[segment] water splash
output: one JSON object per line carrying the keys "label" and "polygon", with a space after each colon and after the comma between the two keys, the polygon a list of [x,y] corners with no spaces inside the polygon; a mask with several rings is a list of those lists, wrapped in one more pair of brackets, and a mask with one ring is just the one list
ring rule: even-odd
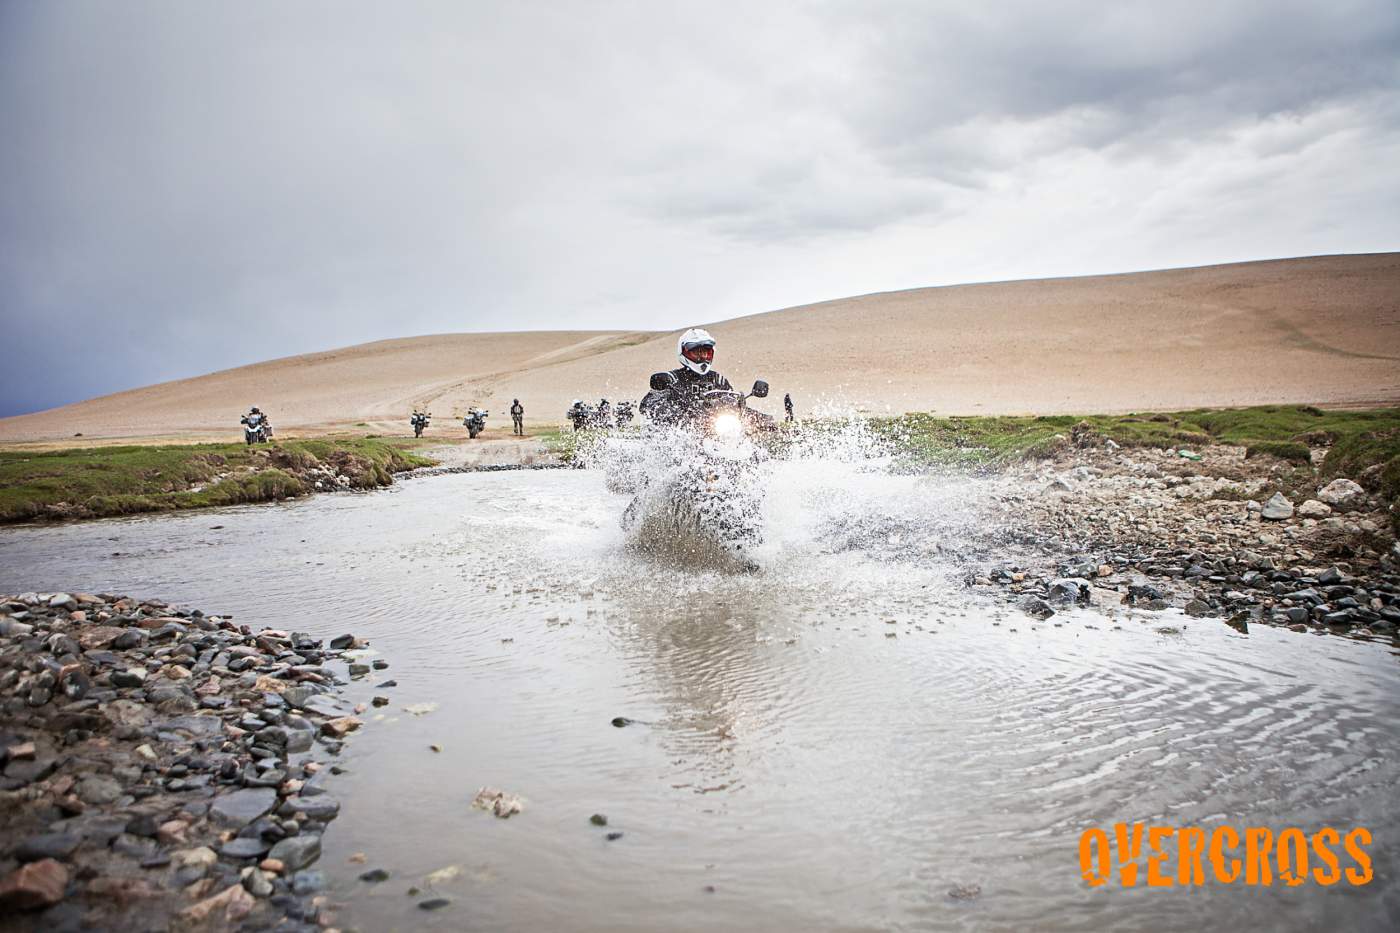
{"label": "water splash", "polygon": [[986,521],[984,485],[958,474],[914,475],[900,468],[897,442],[850,409],[827,405],[812,420],[788,426],[768,437],[730,439],[718,448],[689,432],[656,426],[598,437],[587,447],[584,464],[603,473],[610,491],[631,497],[621,518],[629,551],[681,569],[764,572],[804,578],[833,571],[825,562],[837,560],[864,566],[872,580],[889,575],[891,561],[909,565],[948,564],[944,558]]}

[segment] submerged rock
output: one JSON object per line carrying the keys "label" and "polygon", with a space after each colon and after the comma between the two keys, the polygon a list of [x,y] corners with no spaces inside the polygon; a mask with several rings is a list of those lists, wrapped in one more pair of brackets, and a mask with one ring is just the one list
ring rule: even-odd
{"label": "submerged rock", "polygon": [[1046,600],[1033,596],[1027,596],[1018,603],[1018,607],[1029,616],[1042,620],[1047,619],[1054,615],[1055,611]]}
{"label": "submerged rock", "polygon": [[231,792],[220,797],[210,806],[209,815],[212,820],[230,827],[240,828],[270,812],[277,804],[278,798],[276,790],[269,788],[249,788]]}
{"label": "submerged rock", "polygon": [[484,787],[479,789],[472,801],[471,806],[476,809],[490,810],[497,818],[506,819],[523,811],[523,801],[519,797],[494,788]]}
{"label": "submerged rock", "polygon": [[268,856],[282,862],[286,871],[295,871],[314,863],[321,854],[320,837],[312,835],[300,835],[281,840],[273,847]]}

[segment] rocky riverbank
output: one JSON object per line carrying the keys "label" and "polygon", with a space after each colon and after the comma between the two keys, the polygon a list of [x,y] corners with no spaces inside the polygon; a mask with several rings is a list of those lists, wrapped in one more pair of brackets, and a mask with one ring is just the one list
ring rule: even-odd
{"label": "rocky riverbank", "polygon": [[337,691],[345,674],[358,677],[387,664],[354,662],[357,639],[344,634],[326,645],[302,633],[251,629],[228,618],[112,595],[28,593],[0,598],[0,927],[17,930],[234,928],[306,930],[332,926],[317,862],[321,837],[341,807],[325,786],[343,742],[362,724]]}
{"label": "rocky riverbank", "polygon": [[1311,450],[1310,465],[1266,455],[1246,456],[1246,447],[1225,445],[1185,448],[1121,447],[1111,440],[1084,434],[1046,458],[1013,465],[997,478],[989,533],[968,562],[968,585],[1011,600],[1032,616],[1046,618],[1069,604],[1150,609],[1182,608],[1189,616],[1220,618],[1242,629],[1253,623],[1285,625],[1297,630],[1394,637],[1400,624],[1400,546],[1396,543],[1392,502],[1378,487],[1378,475],[1330,478],[1317,469],[1329,452],[1324,446]]}

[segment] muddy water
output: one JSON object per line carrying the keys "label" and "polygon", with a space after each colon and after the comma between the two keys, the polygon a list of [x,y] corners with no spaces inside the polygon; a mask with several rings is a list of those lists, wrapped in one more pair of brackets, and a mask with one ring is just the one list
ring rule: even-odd
{"label": "muddy water", "polygon": [[[993,606],[968,603],[936,556],[976,517],[977,489],[905,478],[849,477],[814,491],[797,476],[778,477],[758,573],[730,575],[669,567],[629,547],[615,520],[625,504],[591,471],[457,475],[411,480],[385,492],[158,518],[0,532],[0,591],[70,588],[159,596],[273,627],[367,635],[399,686],[374,691],[375,678],[353,686],[354,695],[390,694],[395,700],[350,743],[332,790],[346,805],[327,836],[323,862],[348,923],[360,929],[751,930],[998,929],[1395,928],[1400,911],[1394,786],[1400,778],[1400,664],[1385,647],[1261,628],[1242,636],[1222,624],[1170,615],[1075,615],[1040,624]],[[1082,830],[1126,819],[1180,826],[1369,827],[1376,879],[1364,888],[1087,889],[1080,878],[1076,845]],[[525,813],[502,821],[468,807],[479,786],[494,785],[523,796]],[[376,886],[355,880],[368,867],[386,868],[393,878]],[[434,893],[454,901],[431,915],[414,905]],[[607,814],[607,829],[590,826],[591,813]],[[404,707],[437,703],[423,716]]]}

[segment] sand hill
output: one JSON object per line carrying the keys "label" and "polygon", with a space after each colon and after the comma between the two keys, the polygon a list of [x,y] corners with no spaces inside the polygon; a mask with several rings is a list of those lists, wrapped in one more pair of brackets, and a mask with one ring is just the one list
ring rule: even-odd
{"label": "sand hill", "polygon": [[[764,376],[775,393],[761,408],[778,413],[783,392],[791,391],[801,414],[824,401],[869,412],[1016,413],[1112,412],[1291,402],[1343,405],[1400,402],[1400,252],[1271,261],[1119,275],[953,286],[864,295],[706,324],[719,341],[717,364],[739,386]],[[391,340],[277,360],[96,398],[53,410],[0,420],[0,441],[149,436],[237,436],[237,420],[247,404],[260,404],[284,433],[311,433],[339,428],[407,431],[406,417],[415,405],[428,406],[443,430],[470,405],[484,405],[500,427],[512,397],[521,398],[531,423],[557,422],[572,398],[639,398],[652,371],[675,366],[675,332],[530,332],[440,335]]]}

